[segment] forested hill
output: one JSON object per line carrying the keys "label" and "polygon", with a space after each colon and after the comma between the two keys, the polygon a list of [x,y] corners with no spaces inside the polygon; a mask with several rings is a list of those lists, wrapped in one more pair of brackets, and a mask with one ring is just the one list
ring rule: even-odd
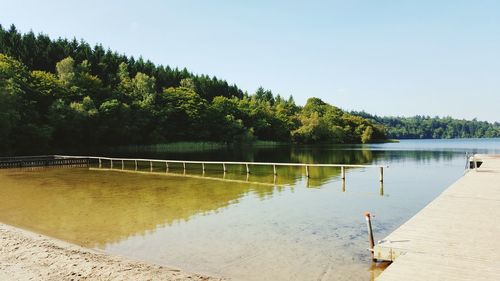
{"label": "forested hill", "polygon": [[24,151],[33,147],[44,148],[86,147],[109,145],[146,144],[179,141],[205,141],[238,142],[255,140],[290,141],[304,143],[364,143],[385,139],[385,128],[365,118],[355,116],[315,98],[311,98],[304,107],[297,106],[292,97],[286,99],[260,87],[252,96],[221,79],[204,75],[195,75],[184,69],[180,70],[127,56],[105,49],[100,45],[92,46],[83,41],[60,39],[53,40],[46,35],[30,33],[22,34],[13,26],[6,30],[0,25],[0,151]]}
{"label": "forested hill", "polygon": [[483,121],[456,119],[449,117],[433,117],[425,116],[403,117],[382,117],[369,114],[365,112],[350,112],[353,114],[371,120],[376,123],[383,124],[387,129],[387,134],[389,138],[400,139],[430,139],[453,138],[467,138],[500,137],[500,122],[491,123]]}

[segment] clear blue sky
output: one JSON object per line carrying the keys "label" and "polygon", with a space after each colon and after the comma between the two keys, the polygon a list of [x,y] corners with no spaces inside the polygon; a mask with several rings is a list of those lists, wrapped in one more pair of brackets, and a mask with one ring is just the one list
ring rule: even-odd
{"label": "clear blue sky", "polygon": [[362,110],[383,115],[449,115],[460,118],[477,118],[481,120],[500,121],[500,1],[421,0],[311,1],[192,1],[188,0],[168,1],[19,1],[4,1],[0,10],[0,23],[5,27],[13,23],[22,31],[42,32],[54,37],[82,38],[92,44],[98,43],[122,53],[151,60],[156,63],[187,68],[195,73],[215,75],[237,85],[251,93],[260,85],[282,95],[293,95],[298,104],[304,104],[308,97],[314,96],[347,110]]}

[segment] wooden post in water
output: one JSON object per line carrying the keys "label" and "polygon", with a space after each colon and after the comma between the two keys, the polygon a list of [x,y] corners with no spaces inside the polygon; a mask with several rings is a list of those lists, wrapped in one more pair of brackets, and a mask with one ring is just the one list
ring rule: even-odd
{"label": "wooden post in water", "polygon": [[97,159],[99,160],[99,168],[102,168],[102,162],[101,158]]}
{"label": "wooden post in water", "polygon": [[248,163],[246,163],[246,171],[248,175],[250,172]]}
{"label": "wooden post in water", "polygon": [[186,164],[187,163],[183,162],[183,168],[185,174],[186,168]]}
{"label": "wooden post in water", "polygon": [[124,160],[121,160],[121,169],[124,170]]}
{"label": "wooden post in water", "polygon": [[110,162],[111,160],[110,169],[113,169],[113,161],[111,158]]}
{"label": "wooden post in water", "polygon": [[135,169],[137,172],[138,168],[138,165],[137,160],[133,161],[135,162]]}
{"label": "wooden post in water", "polygon": [[341,170],[341,179],[344,180],[345,180],[345,169],[342,165]]}
{"label": "wooden post in water", "polygon": [[371,215],[369,212],[365,212],[364,215],[366,220],[368,233],[369,239],[369,244],[370,246],[369,251],[371,252],[372,260],[375,260],[374,255],[374,241],[372,229],[371,219]]}
{"label": "wooden post in water", "polygon": [[309,178],[309,166],[307,165],[305,166],[306,172],[306,177]]}
{"label": "wooden post in water", "polygon": [[205,163],[202,163],[202,172],[205,173]]}
{"label": "wooden post in water", "polygon": [[276,175],[277,175],[276,166],[277,165],[273,165],[273,174]]}
{"label": "wooden post in water", "polygon": [[380,167],[380,182],[383,182],[384,181],[383,176],[384,174],[383,167]]}
{"label": "wooden post in water", "polygon": [[224,174],[225,174],[227,170],[226,171],[226,166],[224,162],[223,164],[223,170]]}
{"label": "wooden post in water", "polygon": [[154,162],[150,161],[150,172],[154,171],[153,170],[153,163]]}
{"label": "wooden post in water", "polygon": [[165,161],[165,165],[166,171],[167,173],[169,169],[168,162],[168,161]]}

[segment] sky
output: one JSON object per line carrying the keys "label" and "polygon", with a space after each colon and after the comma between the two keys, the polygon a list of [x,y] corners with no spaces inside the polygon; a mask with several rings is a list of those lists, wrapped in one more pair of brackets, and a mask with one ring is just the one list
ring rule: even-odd
{"label": "sky", "polygon": [[61,37],[83,39],[92,44],[98,43],[117,52],[150,60],[154,63],[187,69],[195,73],[214,75],[251,93],[261,86],[283,96],[292,95],[297,103],[303,105],[309,97],[317,97],[346,110],[361,110],[380,115],[405,116],[419,115],[444,116],[500,122],[500,1],[421,0],[277,1],[270,0],[236,1],[232,0],[124,1],[115,0],[101,1],[1,0],[0,22],[5,28],[13,24],[22,32],[44,33],[54,38]]}

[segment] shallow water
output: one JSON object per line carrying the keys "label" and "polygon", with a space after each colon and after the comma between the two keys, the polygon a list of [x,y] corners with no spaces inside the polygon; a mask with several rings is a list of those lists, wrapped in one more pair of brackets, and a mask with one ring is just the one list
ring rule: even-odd
{"label": "shallow water", "polygon": [[463,174],[465,163],[464,152],[500,153],[500,140],[476,140],[404,141],[397,143],[362,146],[282,146],[263,148],[227,148],[200,152],[114,151],[113,155],[173,159],[224,160],[320,163],[387,164],[384,185],[379,184],[377,169],[348,169],[344,184],[339,178],[340,170],[333,168],[311,168],[309,181],[305,176],[302,168],[278,168],[278,175],[274,178],[271,167],[251,167],[252,173],[247,177],[244,167],[231,166],[225,176],[217,165],[207,166],[207,172],[202,175],[200,167],[189,165],[186,173],[171,164],[168,174],[163,165],[155,165],[153,173],[149,172],[149,163],[139,163],[139,172],[133,172],[133,163],[125,163],[125,171],[91,168],[46,168],[15,170],[0,170],[0,221],[78,244],[133,258],[176,267],[189,271],[231,277],[235,280],[372,280],[384,267],[371,264],[369,255],[366,229],[363,212],[370,211],[376,215],[373,222],[376,240],[381,239],[417,212]]}

